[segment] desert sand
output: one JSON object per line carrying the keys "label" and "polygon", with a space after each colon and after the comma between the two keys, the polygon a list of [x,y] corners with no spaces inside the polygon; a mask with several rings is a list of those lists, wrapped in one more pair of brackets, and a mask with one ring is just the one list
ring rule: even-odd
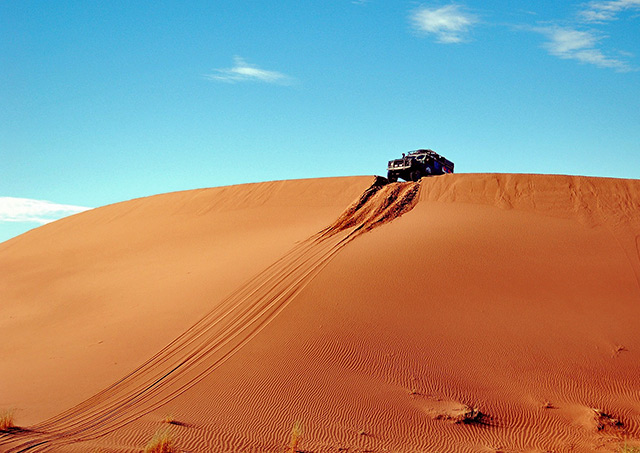
{"label": "desert sand", "polygon": [[[0,433],[0,452],[140,452],[157,431],[170,432],[176,451],[193,452],[545,452],[614,452],[640,443],[640,181],[570,176],[495,174],[457,174],[393,184],[371,176],[271,182],[171,193],[105,206],[54,222],[0,244],[0,327],[4,339],[0,354],[0,409],[12,410],[15,426]],[[294,424],[301,432],[291,448]]]}

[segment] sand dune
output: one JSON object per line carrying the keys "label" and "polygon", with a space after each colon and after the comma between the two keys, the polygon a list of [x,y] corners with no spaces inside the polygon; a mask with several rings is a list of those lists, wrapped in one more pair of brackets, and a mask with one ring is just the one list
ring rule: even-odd
{"label": "sand dune", "polygon": [[640,444],[640,181],[561,176],[460,174],[392,184],[370,177],[285,181],[166,194],[104,207],[64,219],[0,244],[0,324],[6,340],[1,355],[0,408],[15,408],[16,428],[0,434],[0,451],[141,451],[157,429],[170,430],[179,451],[284,451],[296,421],[303,429],[296,450],[308,452],[469,451],[619,451],[623,444]]}

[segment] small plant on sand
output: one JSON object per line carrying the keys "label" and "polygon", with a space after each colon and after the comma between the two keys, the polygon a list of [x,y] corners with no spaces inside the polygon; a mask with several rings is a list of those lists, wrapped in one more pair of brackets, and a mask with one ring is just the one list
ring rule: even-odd
{"label": "small plant on sand", "polygon": [[303,432],[302,426],[301,422],[296,421],[291,429],[289,446],[285,450],[285,452],[290,453],[297,453],[297,447]]}
{"label": "small plant on sand", "polygon": [[186,426],[188,425],[183,422],[179,421],[175,416],[174,414],[170,413],[166,415],[165,415],[162,421],[164,423],[176,426]]}
{"label": "small plant on sand", "polygon": [[600,409],[593,408],[594,415],[594,419],[596,424],[596,429],[599,431],[609,431],[614,430],[619,431],[623,429],[624,425],[621,420],[617,419]]}
{"label": "small plant on sand", "polygon": [[475,408],[470,408],[462,414],[462,417],[461,422],[464,423],[469,423],[480,422],[482,418],[483,414],[478,410],[480,409],[473,407]]}
{"label": "small plant on sand", "polygon": [[640,446],[630,446],[625,442],[626,443],[622,446],[621,447],[620,452],[623,453],[640,453]]}
{"label": "small plant on sand", "polygon": [[15,427],[14,420],[14,414],[12,410],[2,410],[0,413],[0,432],[4,431],[8,431]]}
{"label": "small plant on sand", "polygon": [[152,438],[147,444],[144,450],[144,453],[177,453],[178,451],[174,444],[174,438],[170,431],[161,429],[156,432]]}

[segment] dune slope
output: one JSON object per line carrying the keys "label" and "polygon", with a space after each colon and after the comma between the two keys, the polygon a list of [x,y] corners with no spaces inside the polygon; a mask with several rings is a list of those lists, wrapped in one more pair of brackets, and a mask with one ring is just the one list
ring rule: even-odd
{"label": "dune slope", "polygon": [[0,329],[4,333],[5,345],[0,352],[0,359],[5,371],[0,388],[0,407],[17,408],[16,416],[23,424],[31,424],[52,416],[82,401],[122,377],[182,333],[240,285],[272,263],[294,246],[334,220],[348,204],[371,184],[371,177],[271,182],[173,193],[114,204],[57,221],[0,244]]}
{"label": "dune slope", "polygon": [[[536,175],[451,175],[409,183],[385,184],[365,178],[294,181],[152,197],[84,213],[0,246],[1,290],[12,297],[1,318],[16,344],[3,352],[3,362],[33,379],[9,378],[0,393],[0,407],[18,407],[17,420],[30,426],[0,435],[0,451],[140,451],[157,429],[168,429],[182,451],[283,451],[296,421],[304,428],[296,450],[310,451],[618,451],[622,444],[640,441],[640,192],[639,181]],[[52,389],[65,395],[47,401]],[[55,304],[45,300],[53,291]]]}

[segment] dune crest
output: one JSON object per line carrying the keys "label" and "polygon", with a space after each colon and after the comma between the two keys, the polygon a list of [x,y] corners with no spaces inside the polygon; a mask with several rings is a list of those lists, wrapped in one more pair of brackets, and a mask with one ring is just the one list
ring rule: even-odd
{"label": "dune crest", "polygon": [[[180,451],[233,451],[282,452],[291,441],[292,426],[304,427],[296,435],[296,449],[308,452],[353,451],[619,451],[622,444],[640,443],[640,396],[638,384],[640,298],[638,242],[640,227],[640,183],[636,181],[530,175],[451,175],[409,183],[386,184],[382,179],[352,178],[284,182],[156,197],[99,209],[43,231],[65,243],[69,231],[83,238],[84,247],[104,232],[100,219],[124,226],[115,230],[117,240],[135,244],[135,254],[100,249],[100,266],[85,270],[70,266],[65,270],[78,278],[66,294],[101,271],[105,280],[118,275],[117,264],[138,270],[171,260],[166,276],[189,269],[203,279],[181,277],[158,308],[185,300],[185,315],[170,332],[177,333],[123,374],[116,367],[105,374],[113,384],[54,416],[0,436],[0,451],[139,451],[158,429],[170,429]],[[17,307],[45,307],[28,288],[34,277],[48,275],[41,267],[27,274],[12,267],[0,283],[16,299],[6,327],[18,326],[29,312]],[[12,253],[0,257],[0,266],[28,261],[34,242],[45,233],[36,232],[10,244]],[[138,317],[139,331],[113,331],[149,347],[160,344],[153,319]],[[119,277],[119,282],[143,295],[159,283],[155,274],[139,274],[136,283]],[[243,242],[253,250],[274,240],[251,264],[251,253],[231,245]],[[136,232],[154,222],[170,222],[153,227],[164,243]],[[131,313],[131,305],[106,304],[118,316]],[[36,254],[39,265],[65,253],[65,247],[54,248],[51,259]],[[208,271],[222,272],[229,279],[206,283]],[[68,344],[84,340],[80,329],[68,331]],[[120,354],[131,363],[139,354],[120,348]],[[92,364],[78,361],[77,377]],[[36,391],[26,383],[20,390],[25,397]],[[11,363],[19,364],[20,357],[6,354]],[[258,216],[266,221],[246,225]],[[138,308],[141,315],[155,306]],[[226,243],[213,241],[220,234]]]}

